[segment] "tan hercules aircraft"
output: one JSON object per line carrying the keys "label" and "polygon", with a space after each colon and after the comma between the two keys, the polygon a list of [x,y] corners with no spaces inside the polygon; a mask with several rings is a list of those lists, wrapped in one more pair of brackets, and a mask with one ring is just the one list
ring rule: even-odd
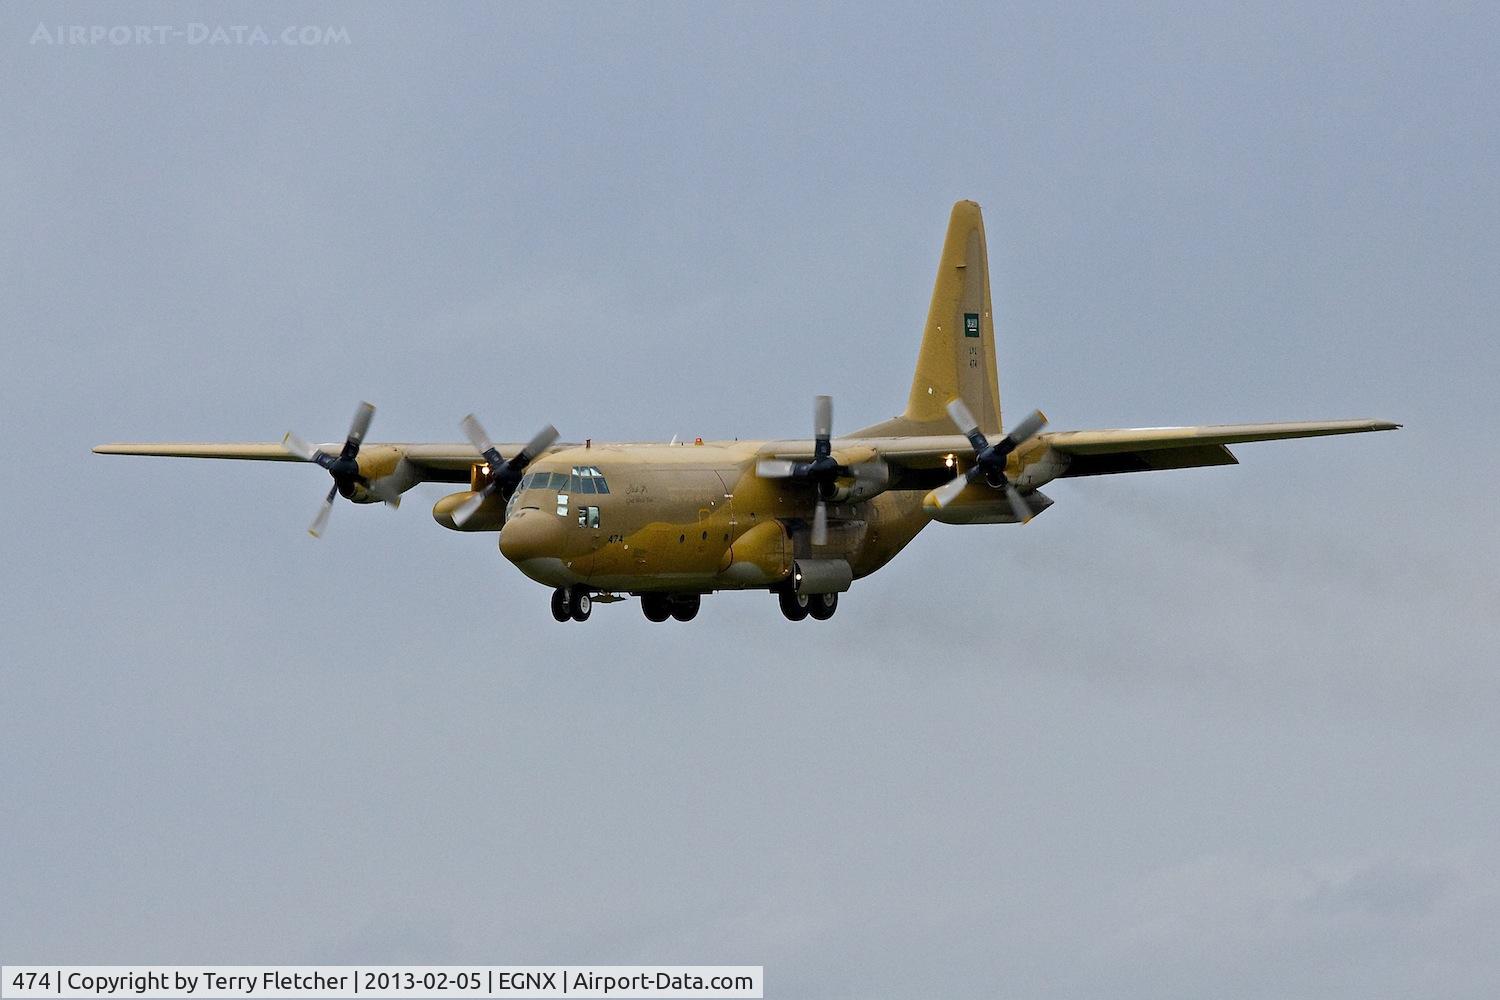
{"label": "tan hercules aircraft", "polygon": [[374,407],[361,403],[344,444],[312,445],[290,433],[278,444],[103,444],[95,453],[318,463],[332,475],[333,485],[309,532],[320,535],[337,495],[358,503],[398,503],[401,494],[421,482],[467,483],[467,489],[441,498],[432,510],[437,523],[456,531],[499,532],[499,550],[527,576],[554,589],[551,605],[556,620],[586,621],[593,605],[638,596],[647,619],[689,621],[697,614],[702,595],[722,590],[763,590],[776,594],[785,618],[827,620],[852,582],[882,568],[931,521],[965,525],[1027,522],[1053,502],[1038,489],[1057,478],[1236,464],[1227,444],[1395,429],[1399,424],[1369,420],[1044,432],[1045,417],[1034,411],[1005,433],[1002,427],[985,237],[979,205],[964,200],[953,207],[908,403],[902,416],[834,438],[830,398],[816,398],[812,440],[701,442],[690,444],[560,444],[550,425],[525,444],[493,444],[473,415],[461,422],[470,444],[364,443]]}

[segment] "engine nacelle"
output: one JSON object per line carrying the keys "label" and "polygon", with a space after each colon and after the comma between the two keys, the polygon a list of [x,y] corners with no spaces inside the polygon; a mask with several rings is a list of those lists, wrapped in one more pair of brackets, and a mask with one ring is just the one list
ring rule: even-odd
{"label": "engine nacelle", "polygon": [[398,447],[371,445],[362,449],[358,455],[359,481],[345,480],[337,482],[340,495],[354,503],[367,504],[382,502],[398,502],[401,495],[422,481],[422,475],[418,468],[406,459]]}
{"label": "engine nacelle", "polygon": [[[970,485],[950,503],[941,508],[925,507],[934,521],[950,524],[1003,524],[1018,523],[1017,518],[1003,492],[981,483]],[[1053,501],[1038,490],[1022,494],[1033,518],[1052,505]]]}
{"label": "engine nacelle", "polygon": [[834,482],[833,489],[821,496],[826,501],[840,503],[849,502],[854,503],[866,501],[883,492],[890,486],[890,469],[882,460],[851,466],[853,475],[842,477]]}
{"label": "engine nacelle", "polygon": [[1023,490],[1031,490],[1043,486],[1062,475],[1069,468],[1070,457],[1049,447],[1044,449],[1037,456],[1024,458],[1020,471],[1012,477],[1012,481]]}
{"label": "engine nacelle", "polygon": [[433,507],[432,514],[437,523],[451,530],[471,532],[500,531],[505,522],[505,500],[498,491],[485,501],[461,527],[453,521],[453,512],[461,505],[475,496],[473,490],[443,496]]}

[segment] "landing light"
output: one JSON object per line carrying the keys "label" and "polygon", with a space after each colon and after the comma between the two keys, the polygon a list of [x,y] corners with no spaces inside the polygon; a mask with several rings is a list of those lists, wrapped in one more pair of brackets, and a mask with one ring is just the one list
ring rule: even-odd
{"label": "landing light", "polygon": [[945,466],[950,469],[955,466],[955,457],[952,453],[945,457]]}

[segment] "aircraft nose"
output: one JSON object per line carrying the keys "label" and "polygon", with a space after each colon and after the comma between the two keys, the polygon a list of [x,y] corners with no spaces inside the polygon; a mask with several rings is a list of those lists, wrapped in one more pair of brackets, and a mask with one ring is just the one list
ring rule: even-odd
{"label": "aircraft nose", "polygon": [[506,521],[500,533],[499,546],[502,553],[507,559],[515,563],[542,557],[560,557],[562,553],[562,520],[534,508],[520,511]]}

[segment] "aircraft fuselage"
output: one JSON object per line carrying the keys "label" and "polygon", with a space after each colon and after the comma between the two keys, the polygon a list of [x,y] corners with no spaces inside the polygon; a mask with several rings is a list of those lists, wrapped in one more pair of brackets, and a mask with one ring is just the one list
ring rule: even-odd
{"label": "aircraft fuselage", "polygon": [[754,467],[761,441],[687,445],[629,444],[576,448],[551,453],[529,467],[527,479],[508,502],[499,544],[503,554],[533,580],[558,588],[585,586],[596,591],[698,593],[729,589],[765,589],[786,579],[797,560],[839,559],[847,562],[855,579],[869,574],[890,560],[928,521],[918,494],[885,494],[859,504],[831,504],[828,544],[812,547],[809,528],[815,500],[808,490],[755,476]]}

